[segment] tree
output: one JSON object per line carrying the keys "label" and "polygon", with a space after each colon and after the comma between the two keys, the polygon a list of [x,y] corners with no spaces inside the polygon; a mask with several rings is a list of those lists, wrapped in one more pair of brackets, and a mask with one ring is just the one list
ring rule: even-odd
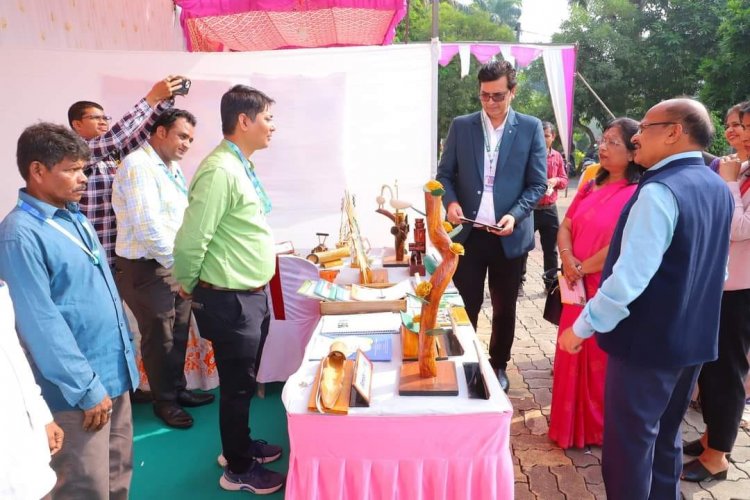
{"label": "tree", "polygon": [[510,27],[515,28],[520,18],[522,11],[522,0],[475,0],[474,4],[480,9],[490,13],[492,20],[499,23],[503,23]]}
{"label": "tree", "polygon": [[[571,16],[561,27],[561,32],[553,36],[553,42],[578,43],[578,69],[616,116],[629,116],[639,119],[651,106],[664,99],[680,95],[697,95],[702,85],[701,68],[704,61],[711,58],[716,49],[718,38],[716,27],[721,23],[719,17],[728,0],[589,0],[585,2],[575,2],[571,7]],[[583,85],[577,85],[575,97],[575,121],[585,129],[591,118],[605,124],[610,118],[604,109]]]}
{"label": "tree", "polygon": [[[441,2],[439,14],[439,36],[441,41],[446,42],[474,40],[497,41],[513,41],[515,36],[509,26],[495,22],[490,13],[479,9],[473,5],[458,7],[451,2]],[[457,56],[448,66],[438,68],[438,137],[446,137],[452,119],[456,116],[479,110],[478,85],[475,77],[478,67],[477,61],[472,57],[469,76],[460,79],[460,62]],[[409,13],[409,42],[430,41],[432,21],[430,1],[411,1]],[[404,41],[403,22],[397,30],[397,41]]]}
{"label": "tree", "polygon": [[706,59],[701,67],[701,71],[705,79],[705,85],[700,93],[702,100],[722,115],[730,106],[750,98],[750,86],[747,82],[750,71],[750,52],[746,49],[750,38],[750,4],[744,0],[729,0],[724,10],[723,17],[718,29],[718,46],[714,57]]}

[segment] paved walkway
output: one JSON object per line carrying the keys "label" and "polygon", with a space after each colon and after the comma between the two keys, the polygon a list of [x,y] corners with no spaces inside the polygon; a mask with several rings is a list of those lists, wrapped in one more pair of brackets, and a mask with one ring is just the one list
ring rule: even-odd
{"label": "paved walkway", "polygon": [[[534,250],[529,256],[527,282],[518,303],[516,333],[508,375],[511,387],[509,395],[514,408],[514,414],[510,432],[513,457],[515,465],[515,499],[566,500],[601,499],[606,498],[601,475],[601,448],[563,450],[547,438],[551,399],[552,378],[550,369],[554,358],[557,329],[542,318],[545,296],[541,279],[542,267],[542,250]],[[692,500],[715,499],[750,499],[750,431],[746,428],[740,432],[732,454],[735,463],[730,465],[728,480],[708,483],[682,483],[682,492],[685,498]],[[694,440],[704,428],[700,414],[690,408],[683,422],[684,439]],[[485,305],[479,319],[478,334],[486,349],[489,342],[491,307],[487,291]],[[558,204],[561,218],[573,198],[575,188],[571,187],[568,198],[562,197]],[[745,418],[750,421],[750,410],[746,409]]]}

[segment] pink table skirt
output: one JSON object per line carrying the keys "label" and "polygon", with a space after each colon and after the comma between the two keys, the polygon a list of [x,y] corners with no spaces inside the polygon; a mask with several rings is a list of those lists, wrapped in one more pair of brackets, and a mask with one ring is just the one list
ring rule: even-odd
{"label": "pink table skirt", "polygon": [[512,412],[479,414],[414,416],[341,417],[312,414],[288,414],[288,423],[291,452],[286,490],[286,499],[352,500],[396,500],[513,499],[514,474],[509,442],[509,429]]}

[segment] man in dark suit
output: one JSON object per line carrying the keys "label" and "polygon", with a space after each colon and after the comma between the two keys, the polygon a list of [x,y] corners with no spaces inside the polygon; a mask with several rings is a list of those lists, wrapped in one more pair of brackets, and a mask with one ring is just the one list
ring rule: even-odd
{"label": "man in dark suit", "polygon": [[701,152],[708,147],[714,132],[707,110],[699,102],[680,97],[657,104],[646,113],[634,138],[635,161],[647,169],[631,201],[625,206],[615,230],[602,273],[602,285],[571,328],[566,329],[559,338],[560,347],[568,353],[578,353],[583,339],[597,332],[598,345],[609,354],[606,377],[602,469],[608,499],[680,499],[679,481],[682,464],[681,420],[685,412],[702,363],[716,359],[720,306],[726,269],[733,202],[725,181],[705,167]]}
{"label": "man in dark suit", "polygon": [[447,212],[447,220],[456,226],[464,217],[476,222],[464,222],[462,231],[453,239],[465,245],[465,255],[460,259],[454,281],[464,301],[468,315],[475,329],[484,297],[484,283],[487,276],[493,310],[492,329],[489,351],[491,363],[496,372],[502,388],[507,392],[508,380],[505,372],[514,336],[516,303],[525,255],[534,247],[533,209],[546,190],[547,179],[546,148],[540,119],[514,112],[510,105],[515,95],[516,73],[512,65],[506,61],[493,61],[481,67],[478,74],[481,111],[453,119],[438,168],[437,179],[445,188],[443,199]]}

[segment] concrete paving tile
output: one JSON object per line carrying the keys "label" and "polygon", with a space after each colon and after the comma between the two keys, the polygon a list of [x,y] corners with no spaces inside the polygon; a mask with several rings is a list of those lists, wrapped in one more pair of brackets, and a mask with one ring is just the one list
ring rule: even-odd
{"label": "concrete paving tile", "polygon": [[525,468],[535,466],[544,466],[548,467],[566,465],[572,465],[571,461],[560,448],[548,450],[530,449],[517,449],[515,454],[519,457],[520,463],[525,472],[527,472]]}
{"label": "concrete paving tile", "polygon": [[528,410],[523,413],[526,427],[529,428],[531,434],[538,435],[547,435],[549,429],[547,418],[542,414],[541,410]]}
{"label": "concrete paving tile", "polygon": [[513,486],[515,487],[514,496],[514,500],[535,500],[538,498],[531,492],[527,483],[517,483]]}
{"label": "concrete paving tile", "polygon": [[738,499],[742,498],[745,499],[750,497],[750,479],[745,479],[743,480],[729,480],[706,483],[700,483],[701,487],[706,491],[710,493],[714,498],[723,500],[726,499]]}
{"label": "concrete paving tile", "polygon": [[529,486],[532,493],[536,495],[539,499],[548,500],[565,500],[565,496],[560,492],[556,476],[551,473],[548,467],[543,465],[539,465],[530,468],[525,471],[529,478]]}
{"label": "concrete paving tile", "polygon": [[547,378],[545,379],[530,379],[526,380],[527,386],[528,384],[529,389],[548,388],[548,389],[552,387],[552,378]]}
{"label": "concrete paving tile", "polygon": [[[601,466],[598,464],[592,464],[592,465],[577,468],[577,471],[581,476],[587,484],[603,484],[603,480],[601,470]],[[589,457],[592,455],[586,455]]]}
{"label": "concrete paving tile", "polygon": [[533,395],[535,400],[542,408],[551,406],[551,388],[530,388],[529,390]]}
{"label": "concrete paving tile", "polygon": [[588,491],[586,483],[583,478],[579,475],[574,467],[566,466],[561,467],[550,467],[550,471],[557,477],[558,486],[560,491],[569,499],[584,500],[588,499],[593,500],[594,496]]}
{"label": "concrete paving tile", "polygon": [[702,419],[702,415],[698,412],[694,410],[690,409],[686,414],[684,418],[684,422],[685,422],[692,426],[700,432],[702,433],[705,429],[705,425]]}
{"label": "concrete paving tile", "polygon": [[585,468],[595,465],[600,465],[601,459],[590,452],[587,452],[585,449],[572,448],[565,450],[565,453],[576,467]]}
{"label": "concrete paving tile", "polygon": [[511,443],[513,442],[514,436],[525,434],[529,434],[530,430],[526,427],[525,422],[523,416],[519,416],[513,418],[511,422],[510,431],[511,439]]}
{"label": "concrete paving tile", "polygon": [[521,470],[521,469],[520,465],[516,464],[514,464],[514,483],[524,483],[528,484],[528,478]]}
{"label": "concrete paving tile", "polygon": [[551,360],[545,356],[531,357],[531,362],[536,369],[546,370],[548,371],[552,366]]}
{"label": "concrete paving tile", "polygon": [[545,370],[529,369],[522,372],[523,376],[526,380],[533,379],[550,379],[550,374],[549,370]]}
{"label": "concrete paving tile", "polygon": [[531,449],[544,450],[549,450],[558,449],[557,445],[550,440],[546,435],[540,435],[529,434],[525,435],[521,435],[513,439],[512,444],[512,450],[527,450]]}
{"label": "concrete paving tile", "polygon": [[595,500],[606,500],[607,499],[605,488],[603,483],[599,484],[587,484],[588,489],[594,496]]}
{"label": "concrete paving tile", "polygon": [[737,463],[736,458],[733,454],[733,460],[735,460],[734,465],[736,468],[742,471],[750,477],[750,461],[738,462]]}
{"label": "concrete paving tile", "polygon": [[523,411],[534,409],[539,409],[540,405],[535,401],[533,397],[528,398],[523,398],[513,399],[512,402],[514,409],[517,409]]}
{"label": "concrete paving tile", "polygon": [[732,460],[739,463],[746,462],[750,462],[750,446],[736,446],[736,444],[732,450]]}
{"label": "concrete paving tile", "polygon": [[680,488],[682,494],[686,500],[713,500],[713,495],[701,487],[700,483],[693,483],[681,481]]}

